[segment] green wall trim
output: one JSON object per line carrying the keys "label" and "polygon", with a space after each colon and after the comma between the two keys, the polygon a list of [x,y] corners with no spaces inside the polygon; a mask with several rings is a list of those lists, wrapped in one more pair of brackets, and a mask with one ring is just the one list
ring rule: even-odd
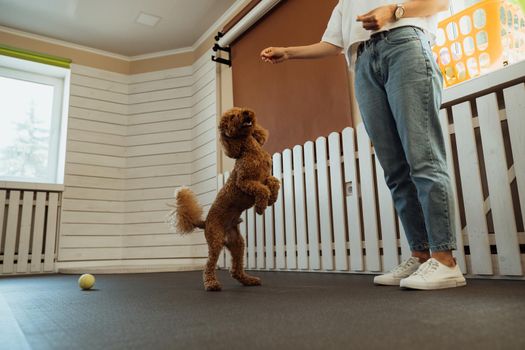
{"label": "green wall trim", "polygon": [[0,55],[3,55],[17,58],[36,62],[70,69],[71,59],[54,56],[26,50],[16,48],[5,45],[0,44]]}

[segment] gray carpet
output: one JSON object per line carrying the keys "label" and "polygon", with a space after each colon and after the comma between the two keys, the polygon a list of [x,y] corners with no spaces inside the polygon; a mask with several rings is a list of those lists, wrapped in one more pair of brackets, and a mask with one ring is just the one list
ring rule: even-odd
{"label": "gray carpet", "polygon": [[[525,281],[483,280],[469,280],[466,288],[426,292],[402,290],[396,287],[381,287],[372,285],[372,276],[363,275],[275,272],[256,272],[263,280],[263,287],[242,287],[232,280],[225,271],[219,271],[224,291],[216,293],[202,291],[200,272],[114,275],[97,275],[96,291],[81,292],[76,285],[77,276],[64,275],[0,278],[0,294],[27,342],[32,349],[305,349],[447,349],[525,349]],[[18,349],[11,341],[9,348]]]}

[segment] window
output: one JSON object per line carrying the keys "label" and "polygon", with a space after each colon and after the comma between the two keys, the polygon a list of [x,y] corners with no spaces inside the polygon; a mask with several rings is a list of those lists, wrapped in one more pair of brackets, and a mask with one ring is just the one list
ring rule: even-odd
{"label": "window", "polygon": [[516,63],[525,59],[525,0],[451,0],[450,5],[450,10],[441,14],[436,43],[433,50],[444,76],[446,86],[450,86],[498,69],[510,64]]}
{"label": "window", "polygon": [[64,171],[66,118],[67,110],[69,75],[69,69],[62,68],[17,58],[0,55],[0,181],[8,181],[59,184],[63,183]]}

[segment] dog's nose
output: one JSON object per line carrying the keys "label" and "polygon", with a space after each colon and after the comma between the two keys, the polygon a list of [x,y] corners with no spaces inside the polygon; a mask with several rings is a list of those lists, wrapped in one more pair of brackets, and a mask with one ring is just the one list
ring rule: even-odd
{"label": "dog's nose", "polygon": [[242,114],[243,118],[245,121],[250,119],[250,113],[247,111],[243,111]]}

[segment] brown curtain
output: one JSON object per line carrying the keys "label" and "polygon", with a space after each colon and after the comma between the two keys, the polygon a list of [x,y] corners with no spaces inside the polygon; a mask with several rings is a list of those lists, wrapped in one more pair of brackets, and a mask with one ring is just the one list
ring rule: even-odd
{"label": "brown curtain", "polygon": [[231,45],[232,55],[233,96],[235,106],[253,108],[256,112],[260,123],[270,131],[270,138],[265,148],[272,153],[312,140],[351,125],[352,121],[347,69],[343,55],[319,60],[296,60],[274,65],[262,63],[259,56],[260,51],[267,46],[291,46],[311,44],[320,41],[337,0],[284,0]]}

